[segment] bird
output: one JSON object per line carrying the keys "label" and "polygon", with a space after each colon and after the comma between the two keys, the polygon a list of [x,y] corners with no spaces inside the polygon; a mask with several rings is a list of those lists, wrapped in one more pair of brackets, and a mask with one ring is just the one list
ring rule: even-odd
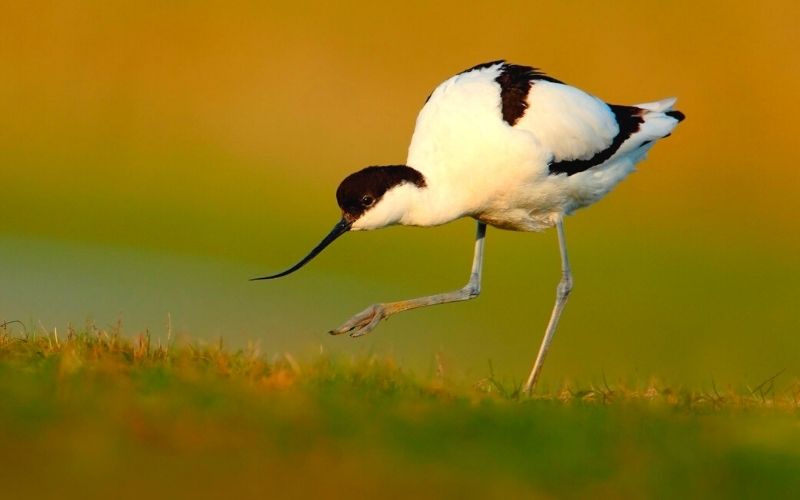
{"label": "bird", "polygon": [[564,229],[564,218],[604,197],[642,162],[657,140],[667,137],[686,116],[673,108],[676,97],[634,105],[613,105],[532,67],[498,60],[473,66],[442,82],[428,97],[418,116],[405,164],[369,166],[347,176],[338,186],[335,196],[342,215],[328,235],[301,260],[285,271],[252,280],[267,280],[285,276],[299,270],[337,238],[350,231],[367,231],[394,225],[434,227],[468,216],[477,224],[472,265],[467,284],[458,290],[405,300],[371,305],[328,333],[361,336],[373,330],[384,319],[410,309],[473,299],[480,295],[486,225],[505,230],[537,232],[556,227],[561,261],[561,277],[556,288],[556,299],[532,368],[522,391],[529,396],[534,389],[573,284]]}

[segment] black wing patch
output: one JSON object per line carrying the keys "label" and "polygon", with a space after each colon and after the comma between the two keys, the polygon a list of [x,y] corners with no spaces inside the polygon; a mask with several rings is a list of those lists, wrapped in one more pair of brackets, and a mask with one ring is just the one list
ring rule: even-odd
{"label": "black wing patch", "polygon": [[586,170],[590,168],[601,164],[608,160],[631,135],[638,131],[643,120],[642,115],[644,110],[635,106],[613,105],[608,105],[614,114],[619,127],[619,131],[608,147],[596,153],[590,159],[578,159],[554,161],[549,166],[549,174],[554,175],[565,173],[569,176]]}
{"label": "black wing patch", "polygon": [[527,97],[531,87],[535,81],[540,80],[563,84],[563,82],[551,77],[532,67],[509,64],[504,64],[501,74],[495,80],[501,87],[502,112],[503,120],[513,127],[525,113],[528,106]]}
{"label": "black wing patch", "polygon": [[[560,80],[550,77],[536,68],[525,66],[509,64],[502,59],[479,64],[462,71],[458,75],[490,68],[499,64],[502,65],[501,73],[495,80],[501,87],[502,110],[503,120],[513,127],[524,114],[527,108],[527,96],[534,81],[540,80],[563,84]],[[427,103],[431,96],[429,95],[425,102]]]}

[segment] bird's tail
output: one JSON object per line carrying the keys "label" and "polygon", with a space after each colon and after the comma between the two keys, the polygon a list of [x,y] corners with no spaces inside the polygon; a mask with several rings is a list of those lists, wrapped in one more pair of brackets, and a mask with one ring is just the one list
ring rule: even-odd
{"label": "bird's tail", "polygon": [[625,108],[631,110],[641,120],[637,130],[629,136],[627,140],[623,142],[615,156],[622,156],[627,154],[644,155],[658,140],[669,136],[676,125],[686,117],[683,113],[672,109],[677,100],[673,97],[657,101],[638,104]]}
{"label": "bird's tail", "polygon": [[634,106],[654,113],[660,113],[676,120],[680,122],[685,119],[685,115],[681,112],[673,109],[673,107],[677,101],[676,97],[671,97],[656,101],[638,104]]}
{"label": "bird's tail", "polygon": [[677,124],[684,120],[685,116],[682,112],[672,109],[678,99],[671,97],[662,100],[634,105],[638,108],[646,110],[641,116],[643,120],[640,129],[640,137],[646,140],[653,141],[669,136]]}

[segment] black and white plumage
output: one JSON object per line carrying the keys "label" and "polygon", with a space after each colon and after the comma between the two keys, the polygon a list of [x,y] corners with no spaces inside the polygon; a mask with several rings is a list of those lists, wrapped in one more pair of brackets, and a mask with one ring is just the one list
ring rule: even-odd
{"label": "black and white plumage", "polygon": [[337,237],[351,230],[369,230],[394,225],[437,226],[465,216],[478,220],[475,254],[470,282],[458,291],[416,299],[372,305],[331,333],[346,333],[357,336],[371,331],[384,318],[401,311],[424,306],[473,298],[479,293],[486,225],[521,231],[539,231],[556,225],[561,249],[563,276],[558,288],[557,301],[525,390],[532,390],[572,285],[563,227],[563,217],[599,200],[634,170],[657,140],[667,137],[685,115],[672,109],[674,98],[630,106],[610,104],[530,67],[496,61],[475,66],[458,74],[439,85],[428,98],[418,117],[405,165],[367,167],[345,178],[337,189],[337,201],[342,211],[342,220],[309,255],[287,271],[260,279],[271,279],[291,273],[304,265]]}

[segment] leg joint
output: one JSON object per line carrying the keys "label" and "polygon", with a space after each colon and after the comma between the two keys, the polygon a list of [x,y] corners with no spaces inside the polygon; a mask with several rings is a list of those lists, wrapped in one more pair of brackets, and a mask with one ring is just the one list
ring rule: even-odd
{"label": "leg joint", "polygon": [[569,295],[573,288],[573,281],[571,273],[562,273],[562,277],[558,285],[557,289],[557,293],[559,297],[565,298]]}
{"label": "leg joint", "polygon": [[468,299],[472,299],[476,297],[480,294],[481,290],[479,283],[475,283],[471,282],[465,285],[462,289],[463,292],[466,293]]}

